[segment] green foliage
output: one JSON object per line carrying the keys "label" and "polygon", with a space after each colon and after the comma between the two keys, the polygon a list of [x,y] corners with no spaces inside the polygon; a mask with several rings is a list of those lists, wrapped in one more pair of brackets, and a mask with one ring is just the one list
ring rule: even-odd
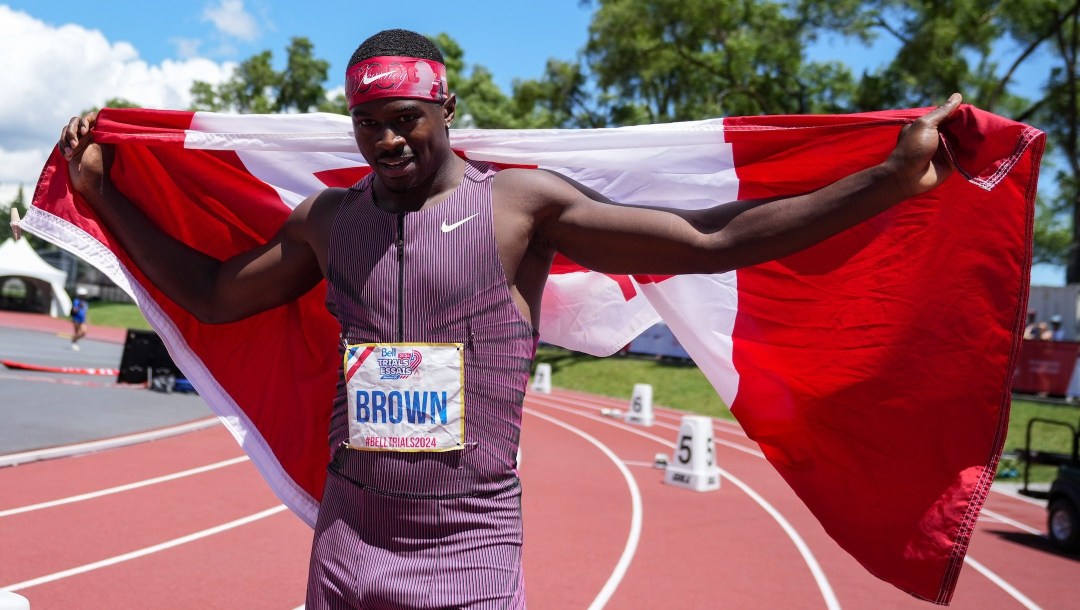
{"label": "green foliage", "polygon": [[[1080,106],[1077,55],[1080,50],[1080,1],[1076,0],[864,0],[798,0],[798,10],[809,23],[823,31],[834,31],[870,44],[884,36],[899,44],[899,52],[886,66],[863,75],[854,98],[854,110],[934,105],[955,91],[962,92],[969,104],[1030,124],[1046,132],[1052,152],[1044,166],[1044,184],[1053,184],[1039,207],[1035,237],[1036,261],[1069,262],[1068,282],[1080,282],[1080,251],[1074,245],[1080,237],[1076,220],[1080,210]],[[1029,100],[1013,92],[1019,75],[1035,66],[1039,53],[1051,59],[1051,67],[1043,80],[1046,84]],[[1048,170],[1056,160],[1065,168],[1051,175]]]}
{"label": "green foliage", "polygon": [[[731,115],[850,112],[938,104],[954,91],[963,93],[966,101],[989,111],[1034,125],[1047,133],[1049,146],[1035,230],[1036,261],[1069,263],[1068,281],[1080,283],[1080,224],[1075,220],[1080,212],[1080,0],[719,0],[582,0],[595,7],[586,45],[576,59],[550,59],[540,77],[515,81],[509,93],[499,88],[487,67],[467,64],[462,46],[444,32],[431,38],[444,53],[451,90],[458,94],[458,126],[486,128],[594,127],[690,120]],[[308,38],[292,38],[284,70],[275,71],[270,50],[241,62],[232,78],[218,86],[196,81],[192,88],[195,109],[243,112],[348,112],[343,94],[328,100],[323,86],[329,64],[316,58]],[[843,63],[809,61],[806,46],[824,35],[837,35],[872,46],[885,42],[898,46],[897,55],[882,65],[857,76]],[[1017,93],[1017,77],[1046,83],[1027,98]],[[1045,70],[1044,78],[1031,78],[1031,69]]]}
{"label": "green foliage", "polygon": [[329,62],[314,57],[314,45],[305,37],[293,37],[287,50],[286,67],[281,71],[274,70],[272,51],[266,50],[249,58],[238,65],[230,79],[217,86],[198,80],[192,85],[191,92],[194,98],[192,110],[227,111],[243,113],[306,112],[318,109],[328,111],[336,110],[339,106],[327,100],[323,84],[326,80]]}
{"label": "green foliage", "polygon": [[1071,252],[1074,247],[1071,228],[1063,219],[1067,216],[1068,210],[1063,208],[1062,201],[1050,202],[1040,196],[1037,201],[1034,228],[1034,241],[1033,260],[1034,264],[1046,263],[1056,265],[1064,265],[1068,263]]}
{"label": "green foliage", "polygon": [[741,0],[703,0],[695,3],[676,0],[601,0],[591,23],[585,57],[599,88],[607,94],[608,116],[612,123],[631,121],[664,122],[730,115],[774,114],[828,112],[843,109],[854,88],[849,69],[839,64],[816,64],[805,59],[804,46],[813,34],[805,19],[781,2],[748,2]]}
{"label": "green foliage", "polygon": [[[1080,406],[1040,403],[1023,400],[1013,400],[1008,431],[1004,449],[1007,454],[1024,449],[1028,424],[1033,417],[1066,423],[1074,427],[1080,425]],[[1072,437],[1064,427],[1042,424],[1036,424],[1032,429],[1032,437],[1031,448],[1038,451],[1070,454],[1072,449]],[[1038,482],[1052,481],[1056,474],[1056,467],[1043,465],[1032,465],[1030,472],[1030,480]],[[998,477],[1015,479],[1015,477],[1000,477],[1008,471],[1013,470],[1021,476],[1023,471],[1023,463],[1016,458],[1003,458]]]}

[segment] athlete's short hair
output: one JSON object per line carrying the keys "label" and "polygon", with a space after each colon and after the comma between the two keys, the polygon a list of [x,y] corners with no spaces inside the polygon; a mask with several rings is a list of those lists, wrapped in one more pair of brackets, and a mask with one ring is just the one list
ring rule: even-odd
{"label": "athlete's short hair", "polygon": [[352,56],[348,67],[373,57],[388,56],[410,57],[435,61],[441,64],[445,63],[442,53],[434,43],[426,37],[418,33],[402,29],[390,29],[376,33],[361,43]]}

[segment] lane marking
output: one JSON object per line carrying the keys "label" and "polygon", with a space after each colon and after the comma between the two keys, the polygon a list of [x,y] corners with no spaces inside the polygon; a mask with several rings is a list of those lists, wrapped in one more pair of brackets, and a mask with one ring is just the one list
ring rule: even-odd
{"label": "lane marking", "polygon": [[129,384],[124,384],[113,382],[89,381],[74,379],[70,379],[51,377],[44,377],[28,375],[7,373],[0,373],[0,379],[4,379],[18,381],[51,383],[84,387],[145,390],[147,387],[147,383]]}
{"label": "lane marking", "polygon": [[[795,529],[777,509],[750,487],[723,469],[720,469],[721,475],[737,486],[760,506],[776,521],[791,540],[802,557],[812,575],[829,610],[840,610],[840,604],[826,576],[809,547]],[[675,443],[621,423],[555,404],[548,404],[549,407],[605,423],[654,441],[670,448],[675,449]]]}
{"label": "lane marking", "polygon": [[6,510],[0,510],[0,518],[91,499],[144,487],[206,472],[240,463],[249,460],[248,456],[243,456],[183,471],[91,492]]}
{"label": "lane marking", "polygon": [[135,559],[162,551],[207,537],[257,521],[288,509],[283,504],[278,506],[229,522],[155,545],[95,562],[40,577],[1,587],[0,591],[13,592],[52,582]]}
{"label": "lane marking", "polygon": [[588,608],[592,610],[600,610],[605,606],[620,584],[634,556],[639,541],[642,524],[642,503],[639,489],[632,474],[613,451],[597,439],[582,430],[549,415],[538,412],[531,408],[526,408],[525,412],[559,426],[578,435],[595,446],[611,460],[623,475],[631,496],[632,509],[630,529],[623,552],[607,581]]}
{"label": "lane marking", "polygon": [[1045,509],[1047,505],[1047,501],[1043,499],[1032,498],[1021,494],[1009,488],[1001,486],[995,484],[991,486],[991,491],[1001,495],[1016,499],[1039,507]]}
{"label": "lane marking", "polygon": [[[967,554],[964,561],[970,565],[989,580],[1023,605],[1031,610],[1041,610],[1041,608],[1033,602],[1022,593],[1006,581],[998,576]],[[674,444],[616,421],[596,416],[558,405],[552,404],[548,404],[549,407],[577,414],[584,417],[598,421],[602,421],[611,425],[657,441],[667,445],[674,449]],[[1033,533],[1040,536],[1044,536],[1041,532],[1035,531],[1023,524],[1015,521],[1003,515],[990,511],[983,507],[980,513],[985,513],[994,518],[1025,531]],[[733,483],[741,487],[743,485],[721,468],[721,474],[727,478],[731,479]],[[1031,499],[1021,496],[1018,493],[1015,497],[1025,500],[1031,501]],[[757,495],[748,487],[743,490],[750,494]],[[829,587],[829,593],[835,601],[835,596]],[[804,544],[799,537],[799,542],[796,542],[796,546]],[[999,493],[1012,496],[1013,494],[999,491]],[[771,505],[765,510],[770,513]],[[817,565],[811,553],[810,558]],[[839,603],[837,602],[835,608],[839,608]],[[814,572],[814,567],[811,567],[811,571]],[[827,604],[829,603],[827,595],[826,600]],[[828,586],[827,579],[824,584]],[[777,517],[783,518],[777,513]],[[763,453],[759,456],[764,458]],[[1039,503],[1033,501],[1034,505]],[[792,529],[792,533],[797,534]],[[828,607],[833,608],[832,604]],[[727,443],[721,443],[729,446]],[[821,577],[824,578],[823,572]]]}
{"label": "lane marking", "polygon": [[221,423],[217,416],[167,428],[95,441],[61,446],[12,454],[0,455],[0,467],[12,466],[37,461],[84,454],[168,437],[205,429]]}
{"label": "lane marking", "polygon": [[[629,399],[620,403],[620,399],[601,396],[591,396],[583,394],[581,400],[576,399],[577,395],[559,391],[545,397],[552,398],[561,398],[566,402],[587,403],[582,406],[595,406],[598,410],[602,408],[626,408]],[[748,438],[738,421],[709,415],[714,424],[714,428],[719,427],[716,431],[741,437]],[[694,414],[690,412],[677,410],[667,407],[659,406],[654,408],[654,414],[673,420],[677,423],[683,415]]]}
{"label": "lane marking", "polygon": [[639,461],[627,460],[623,460],[623,463],[628,466],[639,467],[651,468],[655,468],[655,464],[652,462]]}
{"label": "lane marking", "polygon": [[969,556],[966,556],[964,562],[969,565],[1003,590],[1023,606],[1029,610],[1041,610],[1041,607],[1035,603],[1010,584],[985,567],[985,566]]}
{"label": "lane marking", "polygon": [[1042,531],[1001,514],[990,510],[984,507],[980,514],[990,518],[991,519],[1014,527],[1028,533],[1036,535],[1041,537],[1045,537]]}

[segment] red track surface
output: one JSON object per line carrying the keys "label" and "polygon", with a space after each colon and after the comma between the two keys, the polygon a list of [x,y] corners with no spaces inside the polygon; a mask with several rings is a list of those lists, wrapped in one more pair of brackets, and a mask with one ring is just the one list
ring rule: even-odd
{"label": "red track surface", "polygon": [[[660,409],[653,427],[630,426],[600,415],[601,408],[626,408],[623,402],[558,390],[553,395],[529,395],[521,440],[526,540],[524,561],[530,609],[587,608],[606,589],[607,608],[829,608],[868,608],[926,608],[930,607],[875,579],[833,543],[751,443],[729,422],[716,421],[717,463],[726,473],[720,491],[698,493],[662,485],[662,472],[649,466],[657,452],[671,453],[680,414]],[[0,590],[14,586],[38,610],[78,608],[296,608],[303,603],[310,530],[280,506],[248,460],[224,465],[193,475],[75,502],[9,514],[16,509],[164,476],[241,457],[243,453],[222,426],[179,436],[92,454],[0,469]],[[1040,505],[992,492],[968,554],[1005,585],[966,565],[952,607],[970,609],[1076,607],[1075,586],[1080,557],[1056,554],[1044,539],[1045,511]],[[280,511],[217,533],[79,573],[68,571],[150,548],[275,508]],[[619,466],[596,443],[603,445],[624,464],[640,497],[640,535],[632,555],[626,550],[634,518],[631,488]],[[797,534],[828,584],[816,580],[807,559],[770,511],[776,512]],[[612,577],[621,558],[630,559],[622,578]]]}
{"label": "red track surface", "polygon": [[[744,490],[726,478],[718,492],[696,493],[661,484],[661,472],[648,466],[656,452],[670,452],[680,414],[661,410],[653,428],[633,427],[599,415],[600,408],[625,407],[620,402],[557,390],[552,396],[532,395],[526,400],[522,469],[526,531],[525,565],[529,605],[533,608],[585,608],[597,598],[624,552],[632,520],[631,490],[616,464],[579,432],[590,435],[626,462],[641,496],[641,529],[636,551],[607,604],[608,608],[827,608],[824,595],[796,546],[774,518]],[[280,506],[247,460],[170,481],[72,503],[6,515],[4,511],[161,476],[242,456],[240,448],[221,426],[176,437],[78,457],[0,469],[0,589],[163,543]],[[38,610],[57,608],[295,608],[302,604],[310,530],[285,510],[255,521],[154,553],[43,583],[16,588]],[[836,547],[763,459],[725,444],[754,449],[729,422],[716,423],[718,465],[776,508],[806,542],[842,608],[928,608],[871,576]],[[984,517],[974,538],[970,556],[1042,608],[1071,607],[1077,560],[1051,552],[1042,537]],[[1022,608],[1024,604],[970,566],[966,566],[953,605],[958,608]],[[995,492],[986,506],[990,511],[1042,532],[1044,509]]]}

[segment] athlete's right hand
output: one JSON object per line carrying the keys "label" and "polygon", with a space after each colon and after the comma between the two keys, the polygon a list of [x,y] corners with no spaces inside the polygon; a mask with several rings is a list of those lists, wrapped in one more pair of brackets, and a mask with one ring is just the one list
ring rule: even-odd
{"label": "athlete's right hand", "polygon": [[69,174],[73,189],[84,196],[101,193],[103,187],[106,164],[106,153],[101,145],[93,142],[92,129],[96,120],[96,112],[91,112],[81,117],[73,117],[62,130],[58,144],[59,150],[68,161]]}

